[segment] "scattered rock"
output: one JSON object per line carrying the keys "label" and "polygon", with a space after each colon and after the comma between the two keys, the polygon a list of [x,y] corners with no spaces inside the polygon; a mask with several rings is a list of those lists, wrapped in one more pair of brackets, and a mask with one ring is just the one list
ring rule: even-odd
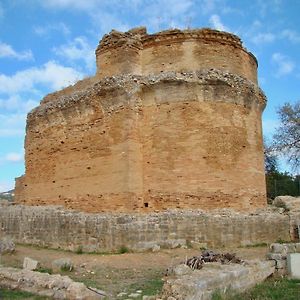
{"label": "scattered rock", "polygon": [[156,300],[156,296],[151,295],[153,296],[144,295],[142,299],[143,300]]}
{"label": "scattered rock", "polygon": [[61,259],[57,259],[52,262],[52,267],[53,271],[57,272],[58,271],[63,270],[68,271],[72,271],[74,267],[72,262],[70,258],[59,258]]}
{"label": "scattered rock", "polygon": [[23,269],[33,271],[31,270],[35,270],[38,269],[40,265],[38,261],[30,258],[29,257],[25,257],[23,263]]}
{"label": "scattered rock", "polygon": [[15,250],[15,246],[14,242],[9,238],[8,237],[0,239],[0,254],[11,253],[13,253]]}
{"label": "scattered rock", "polygon": [[117,297],[120,298],[121,298],[127,295],[127,293],[126,292],[122,292],[118,294]]}
{"label": "scattered rock", "polygon": [[173,273],[177,276],[179,276],[191,273],[192,271],[192,269],[190,267],[185,264],[180,264],[173,268]]}
{"label": "scattered rock", "polygon": [[279,196],[275,198],[273,204],[274,206],[283,208],[288,211],[295,210],[300,210],[300,197],[284,196]]}
{"label": "scattered rock", "polygon": [[156,252],[160,251],[160,246],[156,244],[156,246],[155,244],[152,248],[152,252]]}
{"label": "scattered rock", "polygon": [[140,293],[131,293],[129,296],[129,297],[134,298],[139,298],[141,296]]}

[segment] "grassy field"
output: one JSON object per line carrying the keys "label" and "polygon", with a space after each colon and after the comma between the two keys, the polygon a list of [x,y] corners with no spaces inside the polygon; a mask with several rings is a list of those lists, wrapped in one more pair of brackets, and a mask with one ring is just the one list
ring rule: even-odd
{"label": "grassy field", "polygon": [[214,293],[212,300],[300,300],[300,280],[295,280],[284,278],[280,279],[270,279],[248,291],[241,294],[235,294],[230,292],[225,295],[220,295],[220,293]]}
{"label": "grassy field", "polygon": [[23,299],[32,300],[46,300],[50,298],[39,296],[37,296],[27,292],[17,291],[9,290],[0,288],[0,299],[2,300],[6,299],[5,300]]}

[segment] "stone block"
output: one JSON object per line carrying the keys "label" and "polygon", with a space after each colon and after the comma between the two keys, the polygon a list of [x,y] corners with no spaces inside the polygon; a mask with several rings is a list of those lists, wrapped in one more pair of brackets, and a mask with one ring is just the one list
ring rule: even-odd
{"label": "stone block", "polygon": [[154,245],[152,248],[152,252],[159,252],[160,250],[160,246],[158,245]]}
{"label": "stone block", "polygon": [[287,252],[287,248],[285,244],[275,243],[270,245],[270,250],[272,253],[276,253],[287,254],[288,250]]}
{"label": "stone block", "polygon": [[0,239],[0,254],[11,253],[13,253],[15,250],[15,245],[13,241],[9,238],[5,237],[7,238],[4,238]]}
{"label": "stone block", "polygon": [[292,254],[288,254],[287,261],[288,270],[288,274],[293,278],[296,279],[300,279],[300,253],[290,253]]}
{"label": "stone block", "polygon": [[298,210],[300,209],[300,199],[299,197],[285,196],[277,196],[272,204],[278,207],[282,207],[289,211]]}
{"label": "stone block", "polygon": [[177,266],[173,269],[173,273],[177,276],[180,276],[188,274],[193,272],[193,270],[191,268],[184,264],[181,264]]}
{"label": "stone block", "polygon": [[276,269],[286,269],[287,267],[287,260],[285,259],[283,260],[277,260],[276,263]]}
{"label": "stone block", "polygon": [[39,263],[39,262],[35,260],[28,257],[25,257],[23,263],[23,269],[28,270],[34,270],[38,269],[40,264]]}
{"label": "stone block", "polygon": [[300,253],[300,243],[296,243],[295,246],[295,251],[296,253]]}
{"label": "stone block", "polygon": [[52,268],[55,272],[59,271],[63,269],[64,270],[72,271],[74,267],[72,262],[70,258],[59,258],[61,259],[57,259],[52,262]]}
{"label": "stone block", "polygon": [[267,256],[268,259],[277,260],[275,261],[281,260],[286,258],[286,256],[279,253],[268,253]]}

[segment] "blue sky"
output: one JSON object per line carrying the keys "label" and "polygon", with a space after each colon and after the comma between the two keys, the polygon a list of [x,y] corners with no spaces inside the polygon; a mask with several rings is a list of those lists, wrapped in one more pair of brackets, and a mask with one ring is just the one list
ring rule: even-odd
{"label": "blue sky", "polygon": [[241,37],[247,49],[254,53],[259,62],[259,83],[269,99],[263,118],[263,129],[266,136],[271,137],[278,123],[276,109],[286,101],[293,103],[300,99],[300,21],[299,17],[300,7],[300,0],[203,0],[119,0],[0,0],[0,192],[14,187],[14,178],[24,173],[24,151],[23,147],[26,115],[48,93],[66,86],[84,77],[95,74],[95,60],[94,51],[101,37],[112,29],[124,31],[133,27],[145,25],[150,33],[170,28],[207,27],[233,32]]}

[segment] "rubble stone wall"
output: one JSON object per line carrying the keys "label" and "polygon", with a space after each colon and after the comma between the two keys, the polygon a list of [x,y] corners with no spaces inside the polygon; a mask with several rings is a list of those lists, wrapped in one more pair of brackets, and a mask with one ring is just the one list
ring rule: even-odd
{"label": "rubble stone wall", "polygon": [[0,211],[0,236],[10,236],[17,243],[21,243],[76,251],[79,247],[88,252],[107,252],[118,251],[123,245],[134,251],[141,251],[150,250],[158,246],[162,247],[171,248],[183,246],[192,242],[204,243],[209,247],[233,247],[266,243],[271,243],[279,239],[289,241],[290,237],[289,226],[289,215],[264,211],[257,214],[246,214],[236,213],[226,210],[212,214],[201,211],[172,211],[144,214],[90,214],[65,210],[61,207],[53,207],[45,206],[35,207],[17,205],[13,206],[1,206]]}
{"label": "rubble stone wall", "polygon": [[240,293],[262,282],[275,272],[274,262],[266,261],[249,261],[245,265],[234,264],[222,265],[218,263],[208,263],[204,265],[203,269],[199,270],[191,270],[186,271],[186,274],[166,278],[163,288],[162,295],[163,300],[173,299],[182,300],[195,300],[193,299],[210,300],[213,298],[213,294],[217,292],[221,295],[228,293],[228,291]]}

